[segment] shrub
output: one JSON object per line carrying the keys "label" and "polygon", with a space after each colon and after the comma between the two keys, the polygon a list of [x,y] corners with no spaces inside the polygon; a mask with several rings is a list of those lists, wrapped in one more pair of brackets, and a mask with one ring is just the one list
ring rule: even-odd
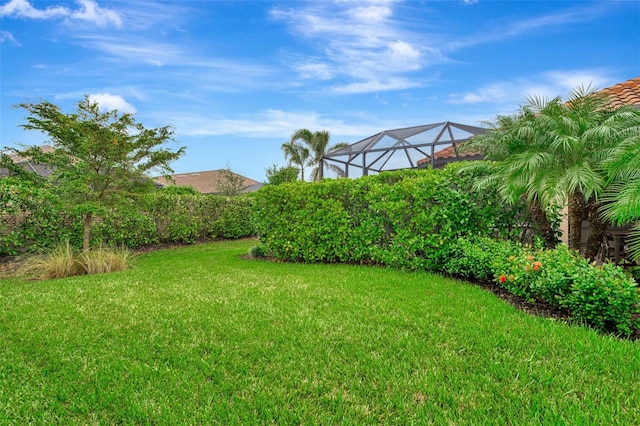
{"label": "shrub", "polygon": [[599,266],[592,264],[578,253],[569,249],[563,244],[552,250],[524,250],[519,254],[510,256],[495,276],[495,280],[504,288],[513,294],[524,297],[530,301],[543,300],[555,306],[567,308],[572,318],[580,320],[600,330],[617,332],[627,335],[632,332],[634,314],[638,312],[640,300],[636,282],[627,276],[621,267],[611,264]]}
{"label": "shrub", "polygon": [[493,281],[495,276],[500,275],[503,265],[507,262],[510,257],[519,255],[525,250],[520,244],[506,240],[498,240],[487,237],[473,237],[467,238],[463,237],[452,243],[449,247],[449,253],[447,258],[443,264],[443,271],[451,275],[466,279],[485,281]]}
{"label": "shrub", "polygon": [[291,261],[373,263],[414,270],[438,270],[447,257],[449,245],[461,237],[475,235],[492,235],[507,222],[509,208],[489,201],[490,193],[477,194],[472,189],[472,176],[458,173],[453,168],[442,170],[405,170],[364,177],[355,180],[341,179],[310,183],[304,182],[266,186],[257,193],[254,214],[260,240],[278,258]]}
{"label": "shrub", "polygon": [[575,318],[583,320],[599,329],[618,332],[627,335],[632,332],[633,320],[633,313],[638,312],[638,305],[639,301],[637,285],[634,280],[626,276],[621,268],[613,264],[605,264],[600,267],[593,267],[587,268],[574,276],[570,292],[564,300],[563,305],[567,307]]}

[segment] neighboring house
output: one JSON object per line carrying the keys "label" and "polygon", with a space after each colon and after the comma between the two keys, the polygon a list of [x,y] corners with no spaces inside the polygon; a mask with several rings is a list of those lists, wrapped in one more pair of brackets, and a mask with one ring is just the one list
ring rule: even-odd
{"label": "neighboring house", "polygon": [[[53,170],[50,166],[36,163],[33,162],[30,157],[23,157],[17,154],[7,154],[13,162],[13,163],[22,167],[26,171],[30,172],[34,172],[43,177],[47,177],[52,174]],[[9,170],[5,168],[0,167],[0,178],[3,178],[9,176]],[[41,150],[46,153],[53,152],[55,148],[48,146],[41,146]]]}
{"label": "neighboring house", "polygon": [[[204,171],[187,173],[183,173],[170,175],[170,179],[163,177],[158,177],[154,179],[162,186],[190,186],[199,192],[203,193],[214,194],[220,192],[219,188],[224,185],[223,179],[225,170],[213,170],[211,171]],[[251,192],[256,191],[263,185],[259,182],[232,172],[234,176],[240,177],[243,179],[241,192]]]}

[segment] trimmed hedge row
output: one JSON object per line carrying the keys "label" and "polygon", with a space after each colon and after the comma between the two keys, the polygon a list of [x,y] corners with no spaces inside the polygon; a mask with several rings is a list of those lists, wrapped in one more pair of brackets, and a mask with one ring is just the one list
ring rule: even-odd
{"label": "trimmed hedge row", "polygon": [[472,184],[476,175],[459,171],[461,164],[442,170],[406,170],[365,177],[356,180],[342,179],[309,183],[301,182],[265,187],[256,194],[255,216],[260,240],[275,257],[290,261],[363,263],[381,264],[409,269],[433,269],[443,261],[450,243],[461,236],[505,234],[516,228],[520,210],[495,203],[495,193],[472,191]]}
{"label": "trimmed hedge row", "polygon": [[[204,194],[180,194],[157,191],[140,195],[124,204],[112,209],[93,225],[91,237],[93,246],[102,244],[135,248],[150,244],[174,242],[193,242],[197,240],[223,238],[234,239],[257,235],[252,215],[253,196],[230,197]],[[0,204],[4,213],[0,218],[0,255],[13,255],[24,252],[36,252],[51,248],[62,241],[68,241],[76,248],[82,246],[82,218],[70,212],[47,190],[13,178],[0,179]]]}

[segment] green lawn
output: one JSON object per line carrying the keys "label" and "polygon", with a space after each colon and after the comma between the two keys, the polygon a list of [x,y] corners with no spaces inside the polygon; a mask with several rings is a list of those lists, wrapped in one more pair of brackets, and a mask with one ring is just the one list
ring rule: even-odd
{"label": "green lawn", "polygon": [[426,273],[411,273],[361,266],[285,264],[241,259],[254,240],[206,244],[140,255],[132,269],[118,273],[45,281],[0,280],[0,424],[48,423],[81,424],[206,424],[498,424],[640,424],[640,342],[620,341],[587,329],[521,313],[481,288]]}

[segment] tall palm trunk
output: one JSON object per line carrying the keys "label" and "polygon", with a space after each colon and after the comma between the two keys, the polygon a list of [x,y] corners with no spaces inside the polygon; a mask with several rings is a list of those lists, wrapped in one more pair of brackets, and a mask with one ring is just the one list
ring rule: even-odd
{"label": "tall palm trunk", "polygon": [[594,260],[606,235],[607,222],[604,221],[599,213],[600,204],[594,200],[591,200],[587,205],[588,216],[590,223],[590,231],[585,252],[585,257],[592,259]]}
{"label": "tall palm trunk", "polygon": [[535,200],[528,203],[528,206],[531,217],[537,229],[544,241],[545,247],[549,249],[555,248],[557,241],[554,231],[550,224],[546,213],[537,200]]}
{"label": "tall palm trunk", "polygon": [[580,250],[582,230],[582,223],[585,203],[584,196],[581,192],[576,190],[568,196],[568,218],[569,236],[568,240],[569,244],[569,248],[576,250]]}

